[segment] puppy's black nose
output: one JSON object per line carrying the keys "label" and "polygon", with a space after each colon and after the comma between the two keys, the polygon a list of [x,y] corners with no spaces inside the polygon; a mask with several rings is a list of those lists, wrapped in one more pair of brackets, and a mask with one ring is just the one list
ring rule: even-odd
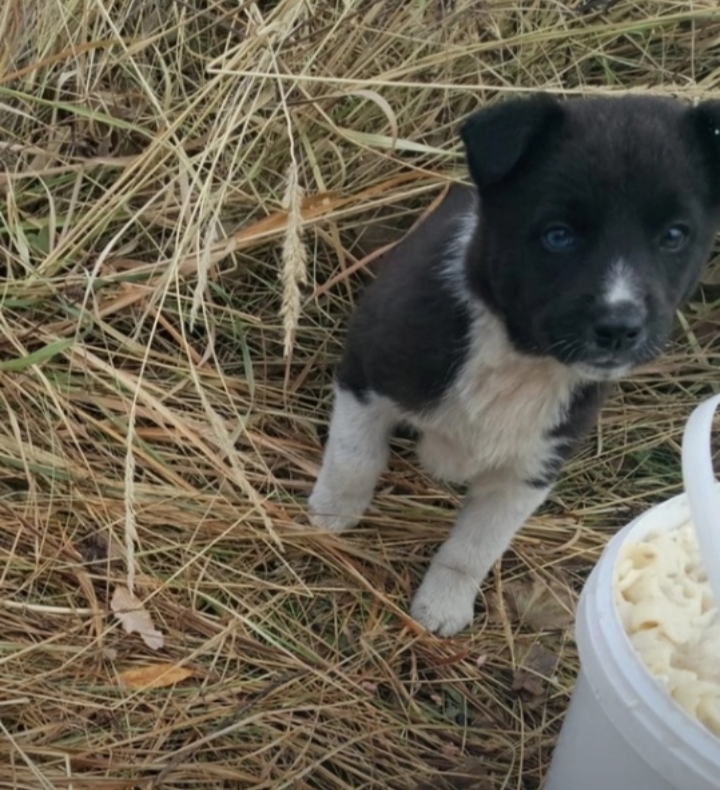
{"label": "puppy's black nose", "polygon": [[615,352],[627,351],[639,344],[644,334],[644,312],[630,301],[608,308],[603,314],[596,319],[593,325],[593,339],[596,346],[604,351]]}

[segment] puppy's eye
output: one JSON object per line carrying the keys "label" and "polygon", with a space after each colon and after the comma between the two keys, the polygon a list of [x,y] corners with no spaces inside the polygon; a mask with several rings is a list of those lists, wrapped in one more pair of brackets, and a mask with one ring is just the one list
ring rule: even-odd
{"label": "puppy's eye", "polygon": [[671,252],[675,252],[684,247],[690,235],[690,231],[688,227],[682,224],[675,224],[670,226],[665,230],[660,239],[660,246],[665,250]]}
{"label": "puppy's eye", "polygon": [[542,243],[546,250],[553,253],[571,251],[576,246],[576,237],[571,228],[563,224],[555,224],[548,227],[543,231],[542,237]]}

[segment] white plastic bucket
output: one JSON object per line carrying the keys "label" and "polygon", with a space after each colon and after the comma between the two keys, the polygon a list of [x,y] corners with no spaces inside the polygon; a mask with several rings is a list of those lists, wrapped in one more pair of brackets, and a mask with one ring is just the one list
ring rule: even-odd
{"label": "white plastic bucket", "polygon": [[611,540],[586,583],[578,606],[576,636],[582,666],[543,790],[720,790],[720,740],[678,706],[646,670],[623,628],[615,605],[614,584],[616,563],[623,543],[640,541],[650,531],[671,530],[693,520],[706,563],[715,598],[720,603],[720,487],[713,475],[709,438],[714,411],[720,404],[720,395],[702,403],[688,421],[683,442],[683,470],[686,493],[653,508],[628,525]]}

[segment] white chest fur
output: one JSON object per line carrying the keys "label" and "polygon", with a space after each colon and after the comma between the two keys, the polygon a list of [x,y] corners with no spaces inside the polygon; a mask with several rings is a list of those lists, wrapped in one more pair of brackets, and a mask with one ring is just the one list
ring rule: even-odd
{"label": "white chest fur", "polygon": [[556,441],[547,435],[564,420],[573,390],[579,379],[578,375],[554,360],[521,355],[513,349],[500,322],[484,309],[476,309],[471,330],[468,356],[455,381],[437,408],[422,414],[404,414],[403,418],[423,433],[417,452],[427,470],[439,478],[455,482],[468,482],[492,470],[509,471],[526,479],[540,477],[548,460],[552,458]]}

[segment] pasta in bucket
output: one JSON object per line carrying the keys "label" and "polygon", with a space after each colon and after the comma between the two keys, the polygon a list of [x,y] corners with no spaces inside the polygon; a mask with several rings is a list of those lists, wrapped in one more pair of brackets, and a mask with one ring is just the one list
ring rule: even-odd
{"label": "pasta in bucket", "polygon": [[714,477],[710,440],[714,413],[720,404],[720,395],[701,403],[688,419],[683,439],[682,458],[685,493],[647,511],[618,533],[609,543],[585,585],[578,608],[576,634],[580,660],[580,673],[543,790],[718,790],[720,786],[720,628],[720,485]]}

